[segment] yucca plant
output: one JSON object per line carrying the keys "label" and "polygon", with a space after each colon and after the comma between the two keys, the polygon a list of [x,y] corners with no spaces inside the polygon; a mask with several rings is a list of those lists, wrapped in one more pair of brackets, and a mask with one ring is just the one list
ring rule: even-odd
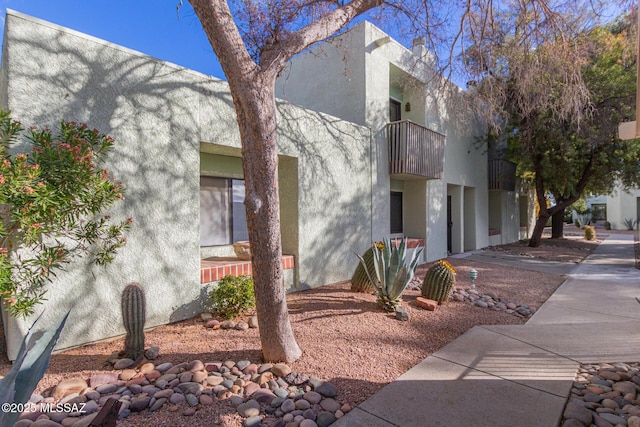
{"label": "yucca plant", "polygon": [[405,258],[406,254],[406,245],[407,241],[404,237],[398,246],[392,245],[391,240],[386,237],[383,241],[383,248],[381,249],[375,243],[372,247],[374,257],[375,273],[376,277],[375,280],[366,268],[366,262],[360,255],[356,254],[365,268],[366,273],[370,281],[377,291],[378,295],[377,302],[385,311],[393,312],[400,303],[402,295],[406,287],[413,277],[416,269],[419,257],[422,252],[423,248],[417,248],[413,253],[408,263]]}

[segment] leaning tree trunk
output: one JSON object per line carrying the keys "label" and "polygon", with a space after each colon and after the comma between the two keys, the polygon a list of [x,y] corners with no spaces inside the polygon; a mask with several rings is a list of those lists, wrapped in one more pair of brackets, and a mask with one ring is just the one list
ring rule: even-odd
{"label": "leaning tree trunk", "polygon": [[558,239],[563,238],[564,216],[564,209],[560,210],[552,214],[552,230],[551,239]]}
{"label": "leaning tree trunk", "polygon": [[539,215],[537,219],[528,246],[532,247],[536,247],[540,246],[543,232],[549,217],[549,215],[541,210]]}
{"label": "leaning tree trunk", "polygon": [[259,75],[243,89],[236,102],[243,152],[243,168],[245,180],[245,205],[252,258],[252,265],[256,302],[256,306],[263,357],[265,361],[280,361],[291,362],[299,358],[302,352],[296,341],[290,324],[285,294],[281,257],[282,253],[280,233],[280,225],[276,123],[276,108],[274,92],[274,85],[264,81],[269,76]]}

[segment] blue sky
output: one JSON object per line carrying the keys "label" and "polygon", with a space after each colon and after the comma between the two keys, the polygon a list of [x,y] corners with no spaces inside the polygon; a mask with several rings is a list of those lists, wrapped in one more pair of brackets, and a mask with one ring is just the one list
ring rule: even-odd
{"label": "blue sky", "polygon": [[2,8],[0,38],[4,32],[4,21],[7,8],[11,9],[121,45],[161,59],[223,79],[224,75],[198,20],[188,1],[184,0],[179,12],[175,10],[180,0],[0,0]]}
{"label": "blue sky", "polygon": [[[8,8],[124,46],[154,57],[180,65],[218,78],[225,79],[223,72],[192,8],[188,1],[184,0],[181,9],[177,12],[178,0],[0,0],[1,11],[0,18],[0,44],[4,28],[5,11]],[[613,17],[619,10],[619,5],[615,4],[610,14]]]}

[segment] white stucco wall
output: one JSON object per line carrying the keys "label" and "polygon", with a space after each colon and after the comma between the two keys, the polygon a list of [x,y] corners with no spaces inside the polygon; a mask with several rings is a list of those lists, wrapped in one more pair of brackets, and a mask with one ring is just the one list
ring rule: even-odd
{"label": "white stucco wall", "polygon": [[635,220],[640,218],[640,189],[626,191],[618,187],[612,194],[608,195],[606,199],[607,207],[607,219],[611,224],[611,229],[626,229],[626,227],[623,223],[623,220],[631,218]]}
{"label": "white stucco wall", "polygon": [[[231,97],[226,83],[65,28],[10,11],[6,17],[3,62],[2,100],[13,112],[13,117],[28,125],[53,126],[62,119],[84,122],[114,137],[116,144],[107,166],[126,186],[126,200],[109,213],[116,220],[132,217],[134,222],[128,241],[112,265],[102,268],[80,263],[62,274],[48,287],[47,321],[74,306],[73,312],[58,343],[60,349],[122,334],[120,311],[120,292],[129,281],[141,282],[147,294],[147,327],[191,317],[200,312],[205,291],[199,284],[200,251],[199,244],[199,183],[201,150],[229,156],[239,155],[240,141]],[[371,240],[371,152],[369,130],[333,117],[283,104],[279,106],[279,132],[283,249],[295,255],[299,287],[316,286],[350,278],[357,261],[353,251],[367,246]],[[14,359],[23,335],[35,317],[5,322],[9,356]]]}
{"label": "white stucco wall", "polygon": [[[460,187],[459,201],[456,205],[459,221],[454,226],[457,251],[482,247],[488,245],[488,221],[487,160],[483,150],[474,145],[478,127],[459,106],[457,88],[447,85],[454,91],[445,91],[435,83],[443,83],[440,79],[433,79],[433,70],[411,51],[392,40],[379,46],[376,42],[388,36],[369,22],[363,22],[335,39],[330,43],[295,57],[276,85],[278,95],[291,102],[364,124],[371,128],[374,142],[374,166],[372,170],[373,198],[373,238],[379,239],[389,234],[389,202],[390,180],[388,169],[387,145],[384,129],[389,120],[389,96],[402,100],[402,117],[446,135],[444,175],[442,180],[406,180],[404,192],[405,206],[405,235],[426,239],[425,257],[429,261],[447,256],[447,228],[446,205],[448,184]],[[411,111],[405,111],[407,101],[411,104]]]}

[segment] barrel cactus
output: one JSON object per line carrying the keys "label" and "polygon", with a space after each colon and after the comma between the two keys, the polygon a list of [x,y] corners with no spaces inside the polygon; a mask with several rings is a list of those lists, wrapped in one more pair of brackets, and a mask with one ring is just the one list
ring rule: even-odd
{"label": "barrel cactus", "polygon": [[423,284],[421,293],[423,297],[436,301],[440,304],[445,303],[449,298],[455,284],[455,270],[453,266],[445,260],[440,260],[428,269]]}
{"label": "barrel cactus", "polygon": [[133,282],[127,285],[122,293],[121,305],[123,322],[126,332],[124,353],[130,358],[136,360],[144,354],[145,339],[144,332],[144,327],[146,319],[146,304],[144,290],[138,283]]}
{"label": "barrel cactus", "polygon": [[[365,263],[359,262],[353,275],[351,281],[351,291],[365,293],[375,293],[376,289],[369,277],[374,275],[375,270],[373,246],[365,251],[361,258]],[[374,244],[378,249],[383,250],[384,245],[381,241]]]}

